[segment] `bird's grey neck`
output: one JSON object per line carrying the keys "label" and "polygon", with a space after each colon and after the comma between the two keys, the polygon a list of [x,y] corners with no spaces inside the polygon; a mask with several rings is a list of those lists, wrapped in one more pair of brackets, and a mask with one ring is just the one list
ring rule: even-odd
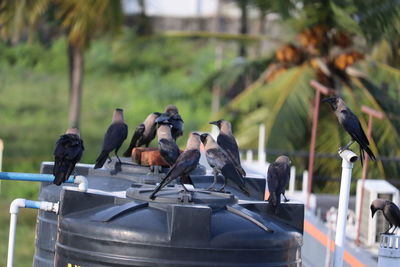
{"label": "bird's grey neck", "polygon": [[168,140],[172,139],[171,131],[170,126],[166,125],[161,125],[157,130],[157,135],[159,140],[162,139],[168,139]]}
{"label": "bird's grey neck", "polygon": [[209,149],[218,148],[218,144],[215,141],[211,136],[207,136],[205,147],[207,149]]}
{"label": "bird's grey neck", "polygon": [[80,134],[79,129],[75,128],[69,128],[68,130],[67,128],[66,134],[74,134],[80,136]]}
{"label": "bird's grey neck", "polygon": [[232,135],[231,124],[228,122],[223,123],[221,125],[221,130],[219,131],[223,132],[223,133],[228,135]]}
{"label": "bird's grey neck", "polygon": [[198,150],[200,146],[200,138],[194,135],[190,135],[188,140],[187,143],[185,151],[186,150],[191,150],[196,149]]}
{"label": "bird's grey neck", "polygon": [[114,111],[112,122],[112,123],[123,122],[124,122],[123,113],[122,111]]}

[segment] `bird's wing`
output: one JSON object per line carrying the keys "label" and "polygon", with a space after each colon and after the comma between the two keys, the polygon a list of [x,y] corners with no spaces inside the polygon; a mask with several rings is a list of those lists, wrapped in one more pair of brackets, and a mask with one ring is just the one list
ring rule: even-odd
{"label": "bird's wing", "polygon": [[160,183],[155,189],[150,196],[150,198],[154,198],[156,193],[173,180],[181,176],[187,176],[191,171],[195,169],[199,161],[200,157],[200,151],[198,150],[184,150],[186,151],[182,152],[178,158],[175,163],[170,169],[166,175]]}
{"label": "bird's wing", "polygon": [[276,192],[279,186],[279,166],[278,164],[274,162],[275,163],[271,163],[268,168],[267,177],[268,188],[269,192]]}
{"label": "bird's wing", "polygon": [[393,220],[392,224],[393,224],[398,227],[400,227],[400,210],[398,206],[391,202],[390,201],[389,207],[389,211],[391,215],[392,218],[393,216]]}
{"label": "bird's wing", "polygon": [[120,147],[124,140],[126,139],[128,130],[127,127],[128,126],[124,123],[115,123],[111,125],[110,126],[105,135],[103,143],[103,151],[111,151],[115,149]]}
{"label": "bird's wing", "polygon": [[219,169],[221,169],[227,164],[228,160],[226,153],[223,152],[222,149],[214,148],[212,149],[207,149],[205,152],[205,156],[206,154],[207,161],[212,168],[216,167]]}
{"label": "bird's wing", "polygon": [[218,136],[217,141],[218,145],[220,145],[223,149],[227,151],[228,156],[230,156],[234,162],[236,164],[240,164],[240,156],[238,146],[234,137],[233,136],[229,136],[222,133],[221,132]]}
{"label": "bird's wing", "polygon": [[278,182],[279,183],[278,188],[278,192],[280,193],[284,193],[287,185],[289,181],[290,177],[290,166],[289,166],[285,164],[279,164],[281,165],[278,172],[279,173],[279,177]]}
{"label": "bird's wing", "polygon": [[222,175],[227,179],[231,181],[240,189],[247,195],[249,195],[249,192],[245,185],[245,181],[243,177],[241,175],[236,169],[233,163],[230,162],[222,167],[221,170]]}
{"label": "bird's wing", "polygon": [[126,157],[132,156],[131,155],[132,150],[134,147],[138,147],[142,145],[140,141],[140,139],[142,139],[143,134],[145,130],[145,126],[142,122],[141,124],[137,126],[133,135],[131,139],[129,147],[126,150],[123,155]]}
{"label": "bird's wing", "polygon": [[159,144],[160,152],[161,156],[164,157],[169,164],[171,164],[175,163],[176,159],[179,157],[180,153],[179,147],[177,145],[173,140],[161,139],[160,139],[158,143]]}
{"label": "bird's wing", "polygon": [[72,160],[76,162],[80,160],[84,150],[83,141],[76,135],[70,135],[69,138],[70,138],[68,143],[65,144],[65,157],[70,160]]}
{"label": "bird's wing", "polygon": [[369,146],[369,142],[364,132],[358,119],[351,111],[347,109],[347,110],[340,111],[344,114],[344,119],[341,120],[343,127],[360,146],[362,150],[364,150],[368,153],[369,157],[373,160],[375,160],[375,157],[373,153],[368,146]]}

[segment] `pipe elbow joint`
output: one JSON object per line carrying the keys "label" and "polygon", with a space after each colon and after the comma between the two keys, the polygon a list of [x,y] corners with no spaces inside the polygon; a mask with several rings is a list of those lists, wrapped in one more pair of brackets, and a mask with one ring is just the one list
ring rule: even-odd
{"label": "pipe elbow joint", "polygon": [[21,208],[25,207],[25,204],[26,200],[21,198],[18,198],[13,200],[10,206],[10,211],[9,209],[10,214],[18,214],[19,210],[19,208]]}
{"label": "pipe elbow joint", "polygon": [[75,177],[74,182],[76,184],[78,184],[78,190],[82,192],[86,192],[88,189],[88,180],[83,176],[79,175]]}
{"label": "pipe elbow joint", "polygon": [[[345,161],[342,162],[346,162],[348,164],[352,164],[358,160],[358,156],[352,151],[347,149],[346,150],[340,151],[339,152],[340,157]],[[342,166],[345,167],[347,166]]]}

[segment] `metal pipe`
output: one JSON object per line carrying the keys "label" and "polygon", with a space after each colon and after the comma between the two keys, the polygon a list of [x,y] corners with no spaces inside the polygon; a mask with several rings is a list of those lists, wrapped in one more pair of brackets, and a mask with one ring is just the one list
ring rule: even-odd
{"label": "metal pipe", "polygon": [[[45,174],[27,173],[7,172],[0,172],[0,180],[9,180],[24,181],[45,182],[53,182],[54,178],[54,176],[50,174]],[[74,183],[74,176],[70,176],[68,180],[64,182],[66,183]]]}
{"label": "metal pipe", "polygon": [[309,156],[308,175],[307,202],[306,204],[307,208],[310,208],[310,197],[312,189],[312,183],[313,173],[315,154],[315,149],[317,132],[318,122],[318,118],[320,102],[320,98],[321,94],[328,95],[331,91],[332,90],[313,80],[310,83],[312,87],[316,90],[314,105],[312,125],[311,141],[310,146]]}
{"label": "metal pipe", "polygon": [[340,190],[339,201],[338,214],[336,228],[335,244],[334,261],[334,267],[342,267],[343,265],[344,244],[346,232],[346,225],[348,208],[349,198],[351,179],[352,173],[353,163],[358,160],[358,156],[350,150],[344,150],[339,152],[339,154],[342,159],[342,170]]}
{"label": "metal pipe", "polygon": [[[53,182],[54,178],[54,176],[49,174],[39,174],[27,173],[5,172],[0,172],[0,180],[8,180],[21,181],[42,182]],[[63,183],[73,183],[78,184],[78,190],[81,191],[86,192],[88,188],[88,182],[86,178],[86,177],[78,175],[79,176],[70,176],[68,180]]]}
{"label": "metal pipe", "polygon": [[[360,245],[360,232],[362,220],[362,215],[363,209],[361,208],[364,200],[365,184],[365,180],[367,177],[367,173],[369,161],[369,157],[367,153],[365,151],[364,154],[364,163],[362,169],[362,174],[361,178],[362,178],[361,186],[360,207],[358,214],[357,223],[357,228],[356,239],[355,241],[356,245]],[[367,139],[370,140],[372,136],[373,119],[374,117],[376,118],[383,119],[384,117],[383,113],[379,111],[373,109],[366,106],[362,106],[361,111],[368,114],[368,122],[367,135]]]}
{"label": "metal pipe", "polygon": [[54,212],[54,213],[58,214],[59,208],[59,203],[55,203],[43,201],[35,201],[18,198],[18,199],[13,200],[10,206],[10,222],[9,237],[8,248],[7,263],[7,267],[13,267],[14,248],[15,242],[15,238],[17,218],[18,213],[20,208],[27,208],[38,209],[46,211]]}

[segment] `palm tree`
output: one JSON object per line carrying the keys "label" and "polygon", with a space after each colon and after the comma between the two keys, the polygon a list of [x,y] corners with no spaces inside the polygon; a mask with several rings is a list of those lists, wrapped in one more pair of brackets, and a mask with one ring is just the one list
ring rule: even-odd
{"label": "palm tree", "polygon": [[84,65],[84,52],[89,47],[91,40],[100,34],[109,32],[113,33],[117,33],[122,23],[122,7],[120,1],[106,0],[88,0],[84,1],[74,0],[24,0],[18,1],[6,0],[1,3],[0,23],[3,36],[11,37],[14,43],[18,40],[20,34],[27,26],[31,31],[35,27],[38,21],[50,7],[55,10],[56,18],[60,21],[60,25],[65,31],[68,37],[69,78],[70,82],[69,117],[68,116],[69,127],[79,127]]}
{"label": "palm tree", "polygon": [[[371,34],[366,26],[359,22],[367,19],[359,14],[372,14],[377,20],[369,20],[370,27],[380,29],[386,32],[394,31],[391,23],[399,19],[398,4],[396,7],[397,13],[385,8],[378,9],[376,5],[371,6],[376,10],[347,1],[333,0],[329,1],[313,0],[305,0],[293,10],[293,27],[297,27],[300,32],[298,38],[300,45],[288,44],[277,50],[271,64],[259,78],[233,99],[217,116],[232,119],[237,127],[236,132],[241,146],[250,148],[257,146],[257,137],[252,133],[257,132],[258,124],[265,123],[268,149],[291,151],[308,151],[311,117],[311,109],[314,91],[309,84],[310,79],[316,79],[321,83],[336,90],[346,101],[361,119],[362,124],[366,129],[366,122],[360,110],[361,103],[386,113],[388,119],[375,122],[371,147],[377,154],[391,157],[400,156],[400,129],[391,115],[394,111],[390,107],[391,101],[380,100],[381,91],[368,77],[368,61],[362,61],[366,56],[366,49],[353,42],[353,36],[363,37],[367,40],[379,40],[387,36],[377,31]],[[327,107],[322,107],[320,116],[319,133],[316,147],[318,153],[335,154],[339,145],[344,143],[348,138],[338,126],[337,122]],[[388,162],[378,161],[370,170],[371,177],[390,177],[400,174],[400,168]],[[316,171],[321,175],[338,176],[338,169],[331,158],[321,158],[316,163]],[[301,158],[295,160],[299,166],[306,166],[307,158]],[[356,168],[356,175],[360,174],[360,168]],[[389,79],[389,88],[394,86]],[[382,16],[387,12],[391,15]]]}

